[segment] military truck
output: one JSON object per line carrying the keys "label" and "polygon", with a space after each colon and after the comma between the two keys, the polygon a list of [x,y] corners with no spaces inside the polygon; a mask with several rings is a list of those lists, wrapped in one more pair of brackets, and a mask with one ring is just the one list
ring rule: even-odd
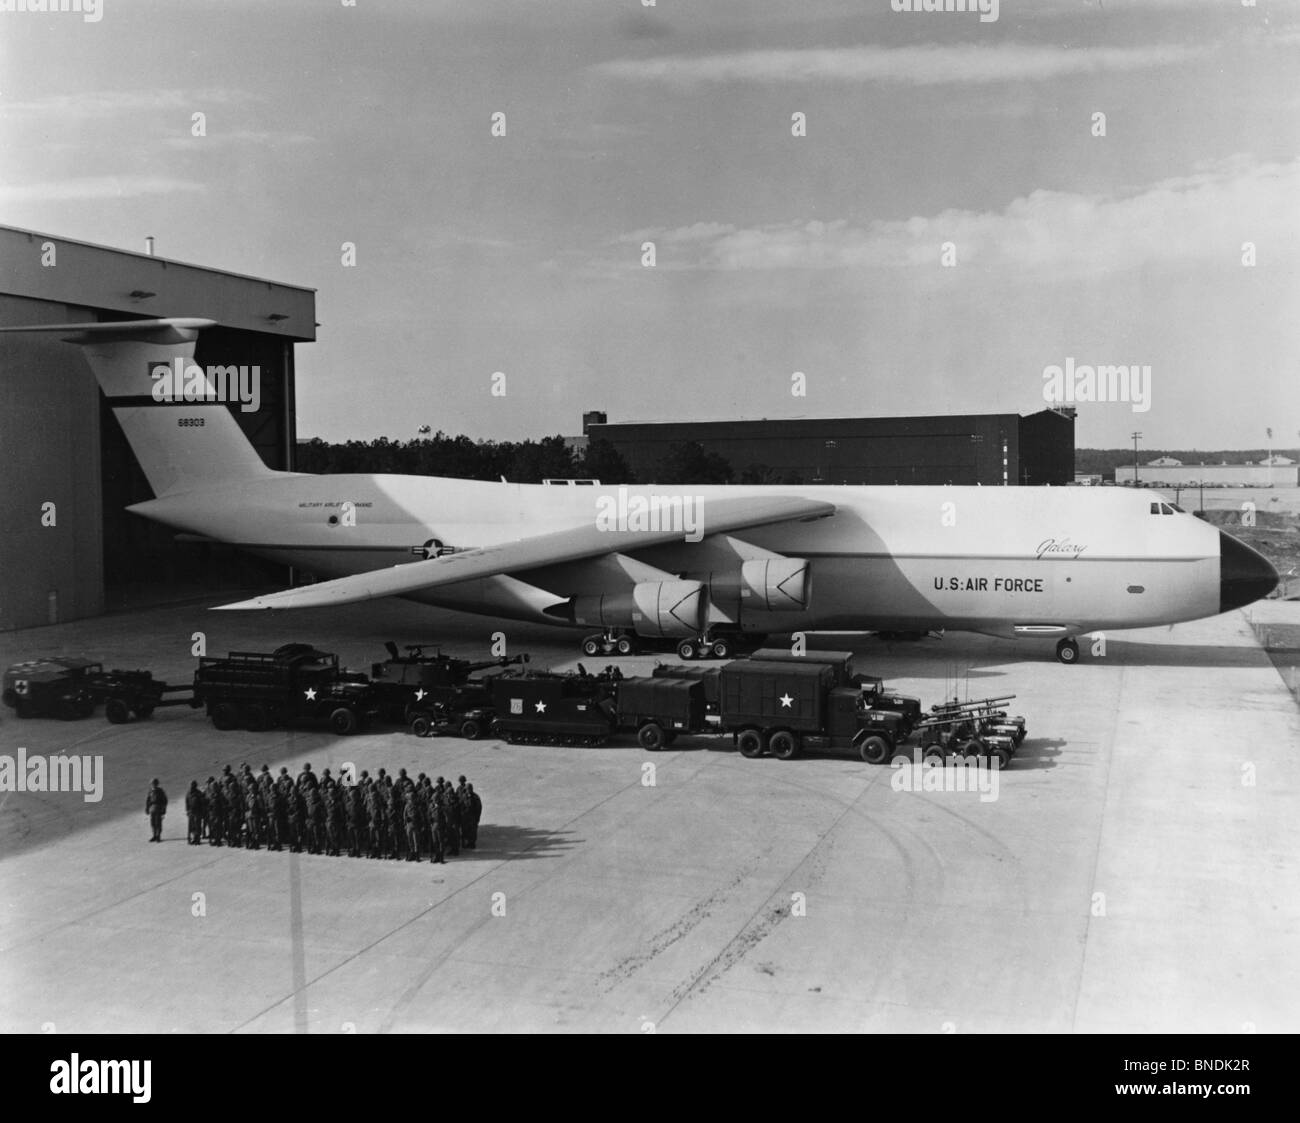
{"label": "military truck", "polygon": [[868,764],[888,763],[900,738],[902,719],[897,713],[870,708],[857,688],[837,684],[836,668],[825,664],[750,659],[733,661],[720,669],[719,725],[735,735],[738,751],[750,758],[768,753],[782,760],[792,759],[804,749],[853,749]]}
{"label": "military truck", "polygon": [[891,711],[900,714],[900,738],[905,741],[923,717],[922,705],[919,698],[890,690],[879,676],[863,673],[855,673],[853,651],[812,650],[799,654],[784,648],[761,648],[750,657],[760,661],[793,662],[799,661],[821,663],[831,667],[835,673],[837,686],[855,685],[862,693],[869,709]]}
{"label": "military truck", "polygon": [[341,671],[337,655],[316,649],[308,644],[285,644],[269,653],[232,652],[224,658],[202,657],[194,678],[193,706],[204,706],[216,729],[227,730],[241,728],[258,731],[281,725],[324,724],[340,735],[352,733],[380,714],[373,689],[363,676]]}

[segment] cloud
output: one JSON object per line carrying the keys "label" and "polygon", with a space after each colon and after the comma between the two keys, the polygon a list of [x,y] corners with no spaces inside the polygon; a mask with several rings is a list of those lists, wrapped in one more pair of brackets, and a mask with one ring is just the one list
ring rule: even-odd
{"label": "cloud", "polygon": [[1100,275],[1150,264],[1213,259],[1236,263],[1243,240],[1256,242],[1261,258],[1295,251],[1300,242],[1300,159],[1288,164],[1257,164],[1240,155],[1133,192],[1098,195],[1043,190],[1015,199],[1000,211],[948,210],[934,215],[856,225],[844,220],[788,223],[741,229],[714,223],[698,223],[691,227],[634,232],[627,240],[657,240],[667,244],[658,261],[661,267],[723,270],[830,269],[927,270],[936,276],[952,272],[939,266],[942,243],[954,242],[959,265],[1060,276]]}
{"label": "cloud", "polygon": [[201,137],[194,137],[186,131],[185,135],[168,137],[160,142],[166,147],[183,150],[192,150],[202,145],[240,144],[278,146],[283,145],[298,145],[314,143],[317,138],[306,134],[285,132],[239,129],[226,131],[215,127]]}
{"label": "cloud", "polygon": [[756,51],[692,56],[679,55],[605,61],[593,67],[597,73],[620,80],[663,83],[682,87],[721,82],[800,82],[825,81],[922,85],[1044,80],[1070,75],[1130,71],[1187,62],[1211,51],[1209,46],[1110,47],[1075,49],[1012,43],[1000,45],[932,45],[891,48],[875,46]]}
{"label": "cloud", "polygon": [[16,101],[0,100],[0,116],[31,117],[57,119],[61,122],[96,119],[143,111],[173,110],[198,111],[213,105],[233,105],[257,100],[253,95],[239,91],[209,88],[205,89],[175,89],[90,91],[74,94],[58,94],[40,98]]}
{"label": "cloud", "polygon": [[50,202],[128,198],[150,195],[165,195],[186,192],[201,192],[207,189],[202,183],[159,176],[128,176],[76,177],[63,180],[8,186],[0,185],[0,203],[27,202]]}

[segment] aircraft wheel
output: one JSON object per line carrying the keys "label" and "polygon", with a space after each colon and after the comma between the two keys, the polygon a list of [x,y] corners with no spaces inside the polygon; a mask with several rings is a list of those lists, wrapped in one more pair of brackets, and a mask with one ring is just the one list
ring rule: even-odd
{"label": "aircraft wheel", "polygon": [[694,660],[697,656],[697,647],[694,640],[686,639],[679,642],[676,649],[678,656],[684,660]]}
{"label": "aircraft wheel", "polygon": [[725,659],[729,657],[731,653],[731,647],[728,640],[719,638],[714,640],[712,644],[712,657],[720,659]]}
{"label": "aircraft wheel", "polygon": [[107,701],[105,708],[105,716],[110,723],[117,724],[127,723],[130,719],[130,711],[125,702],[118,698],[112,698]]}
{"label": "aircraft wheel", "polygon": [[769,752],[776,758],[782,760],[792,760],[799,754],[799,740],[796,734],[789,731],[781,730],[772,734],[769,740]]}
{"label": "aircraft wheel", "polygon": [[665,733],[660,725],[655,722],[648,722],[639,729],[637,737],[640,745],[648,751],[658,751],[664,747],[666,743]]}
{"label": "aircraft wheel", "polygon": [[601,653],[601,643],[599,639],[595,637],[587,637],[582,644],[582,650],[583,654],[589,657],[594,657]]}
{"label": "aircraft wheel", "polygon": [[482,735],[482,730],[480,722],[476,719],[470,718],[461,723],[460,734],[462,738],[473,741],[479,739]]}
{"label": "aircraft wheel", "polygon": [[1072,638],[1058,640],[1056,647],[1056,658],[1063,664],[1073,664],[1078,662],[1080,654],[1078,643]]}
{"label": "aircraft wheel", "polygon": [[229,703],[218,703],[211,712],[211,719],[215,728],[222,731],[229,731],[238,727],[238,713],[235,707]]}
{"label": "aircraft wheel", "polygon": [[760,731],[756,729],[746,729],[741,731],[737,739],[737,747],[741,754],[748,758],[756,758],[762,755],[764,750],[764,740]]}
{"label": "aircraft wheel", "polygon": [[862,742],[859,749],[861,758],[865,763],[875,765],[882,764],[889,760],[892,754],[889,744],[884,738],[877,736],[868,736]]}
{"label": "aircraft wheel", "polygon": [[634,644],[631,638],[627,636],[620,636],[615,643],[615,651],[621,656],[630,656],[634,650]]}

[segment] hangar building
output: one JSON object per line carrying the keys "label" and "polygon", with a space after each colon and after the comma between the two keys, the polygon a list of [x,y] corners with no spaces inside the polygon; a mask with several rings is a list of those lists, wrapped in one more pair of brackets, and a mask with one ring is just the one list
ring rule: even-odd
{"label": "hangar building", "polygon": [[605,439],[619,451],[641,482],[654,482],[656,470],[675,444],[690,441],[730,462],[735,482],[810,483],[866,485],[1066,485],[1074,482],[1074,409],[1046,409],[1030,415],[986,414],[898,417],[642,423],[607,423],[602,412],[584,414],[584,432],[590,441]]}
{"label": "hangar building", "polygon": [[[153,603],[286,579],[283,571],[218,544],[177,541],[171,531],[124,511],[127,505],[154,497],[80,350],[54,333],[0,335],[0,376],[7,408],[0,412],[0,461],[4,482],[4,533],[0,535],[0,631],[91,616],[115,607]],[[241,363],[260,367],[260,408],[253,413],[229,408],[269,468],[292,469],[295,449],[294,344],[315,339],[315,291],[308,289],[0,225],[0,326],[146,319],[163,316],[199,316],[219,321],[200,335],[194,361],[200,365]]]}

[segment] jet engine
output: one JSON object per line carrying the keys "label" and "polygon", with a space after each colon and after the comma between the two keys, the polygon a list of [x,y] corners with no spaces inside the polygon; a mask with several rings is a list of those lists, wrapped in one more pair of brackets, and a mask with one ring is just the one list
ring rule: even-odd
{"label": "jet engine", "polygon": [[809,562],[798,558],[769,558],[742,562],[740,594],[745,611],[796,611],[807,608],[810,591]]}
{"label": "jet engine", "polygon": [[704,584],[698,581],[676,580],[672,581],[638,583],[629,591],[603,595],[574,597],[570,603],[573,622],[591,626],[633,628],[639,634],[649,636],[694,636],[702,632],[707,600]]}

